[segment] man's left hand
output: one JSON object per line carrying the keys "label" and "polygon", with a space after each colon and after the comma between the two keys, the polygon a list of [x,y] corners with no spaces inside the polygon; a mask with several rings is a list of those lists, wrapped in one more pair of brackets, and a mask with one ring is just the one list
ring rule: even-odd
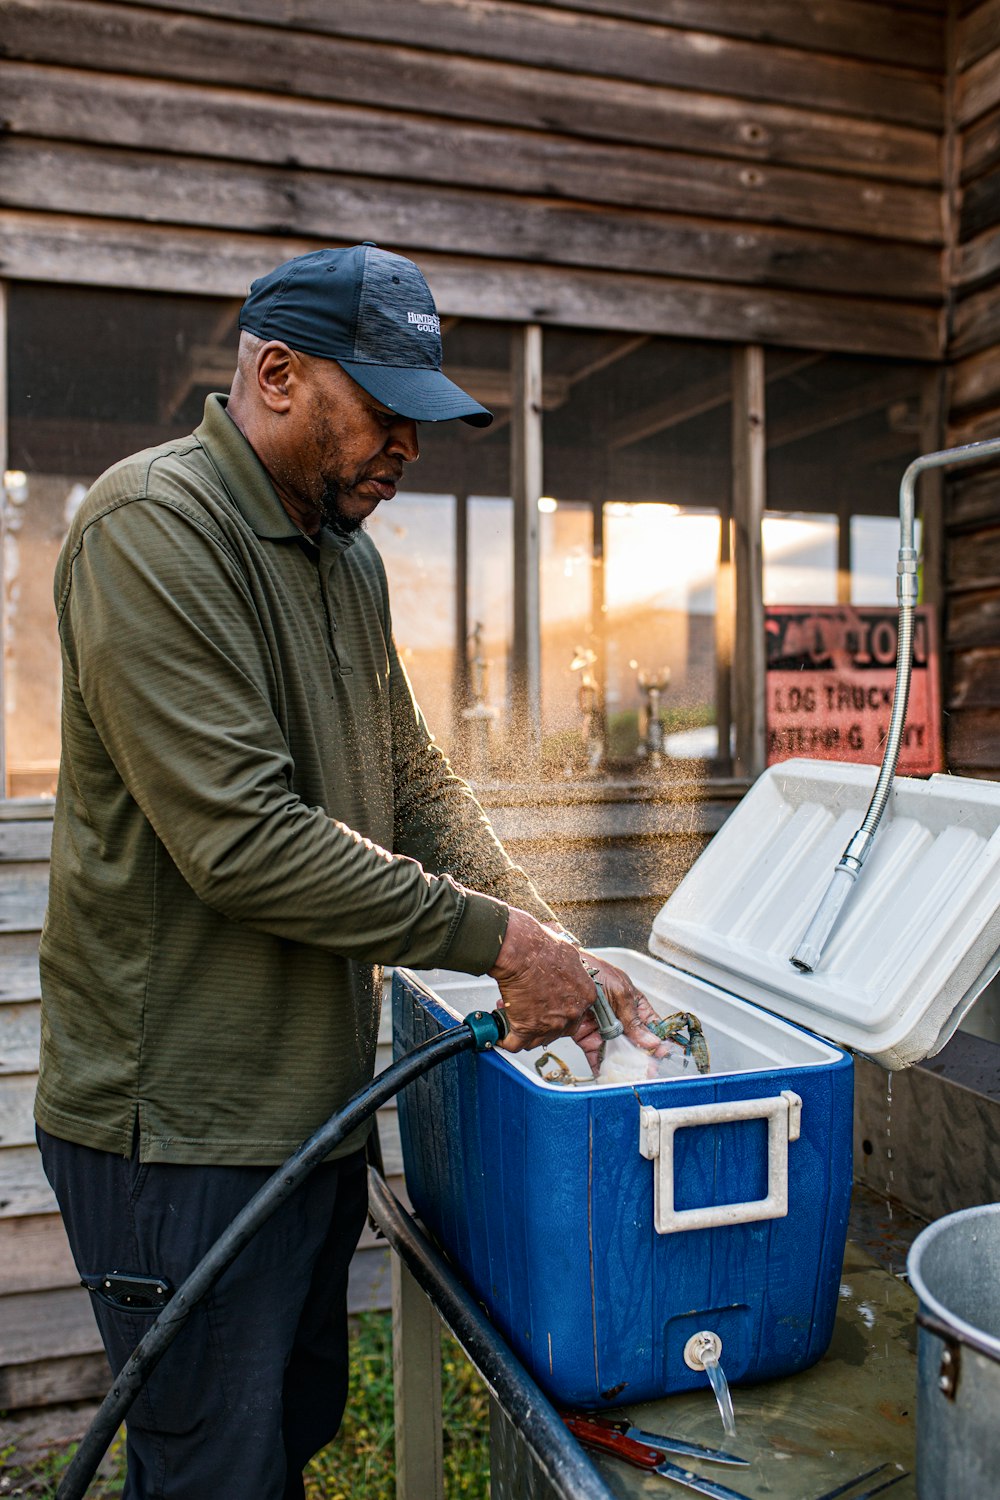
{"label": "man's left hand", "polygon": [[[625,1037],[634,1045],[654,1058],[667,1056],[675,1050],[670,1043],[661,1041],[649,1030],[647,1025],[660,1019],[648,1000],[623,970],[583,950],[581,956],[586,967],[595,969],[608,1001],[625,1028]],[[595,1077],[600,1067],[603,1043],[593,1012],[586,1010],[572,1038],[585,1054]]]}

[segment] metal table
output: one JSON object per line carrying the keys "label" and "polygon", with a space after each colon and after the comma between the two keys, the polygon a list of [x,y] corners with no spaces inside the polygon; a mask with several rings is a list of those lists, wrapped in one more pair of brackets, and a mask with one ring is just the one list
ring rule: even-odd
{"label": "metal table", "polygon": [[[914,1474],[916,1360],[915,1299],[908,1286],[861,1247],[880,1238],[868,1201],[847,1245],[836,1328],[830,1351],[815,1367],[792,1377],[734,1390],[737,1437],[725,1437],[710,1389],[625,1408],[637,1426],[732,1450],[751,1460],[748,1468],[692,1463],[691,1467],[754,1500],[817,1500],[836,1486],[883,1464],[884,1469],[846,1494],[845,1500],[909,1470],[886,1494],[888,1500],[912,1500],[916,1493]],[[494,1500],[622,1500],[694,1493],[608,1457],[585,1455],[563,1427],[554,1408],[517,1361],[450,1267],[376,1174],[370,1174],[371,1213],[393,1249],[393,1281],[398,1500],[438,1500],[442,1493],[439,1318],[451,1329],[491,1391],[491,1494]]]}

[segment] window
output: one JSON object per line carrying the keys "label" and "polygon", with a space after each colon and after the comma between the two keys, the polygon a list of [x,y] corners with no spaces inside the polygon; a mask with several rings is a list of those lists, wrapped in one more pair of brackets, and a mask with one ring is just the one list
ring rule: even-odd
{"label": "window", "polygon": [[718,684],[715,671],[716,585],[720,552],[720,513],[730,486],[730,350],[724,345],[579,330],[546,329],[543,346],[544,536],[551,557],[542,578],[543,746],[555,772],[638,769],[664,755],[713,757]]}

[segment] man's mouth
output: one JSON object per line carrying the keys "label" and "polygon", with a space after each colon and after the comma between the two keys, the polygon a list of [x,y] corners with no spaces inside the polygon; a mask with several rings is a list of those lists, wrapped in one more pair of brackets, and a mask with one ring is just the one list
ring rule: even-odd
{"label": "man's mouth", "polygon": [[370,476],[365,478],[358,487],[360,491],[370,490],[381,501],[392,499],[396,492],[396,479],[389,477],[378,477]]}

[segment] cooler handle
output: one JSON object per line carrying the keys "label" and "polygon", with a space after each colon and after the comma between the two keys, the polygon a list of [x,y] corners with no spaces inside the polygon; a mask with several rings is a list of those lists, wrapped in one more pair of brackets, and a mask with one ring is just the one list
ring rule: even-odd
{"label": "cooler handle", "polygon": [[[660,1110],[648,1105],[640,1108],[640,1154],[654,1162],[654,1228],[660,1234],[706,1229],[788,1216],[788,1143],[799,1139],[802,1101],[792,1090],[784,1090],[777,1097],[674,1107]],[[677,1129],[722,1124],[755,1118],[766,1118],[768,1129],[767,1197],[754,1201],[708,1205],[681,1211],[674,1207],[674,1139]]]}

